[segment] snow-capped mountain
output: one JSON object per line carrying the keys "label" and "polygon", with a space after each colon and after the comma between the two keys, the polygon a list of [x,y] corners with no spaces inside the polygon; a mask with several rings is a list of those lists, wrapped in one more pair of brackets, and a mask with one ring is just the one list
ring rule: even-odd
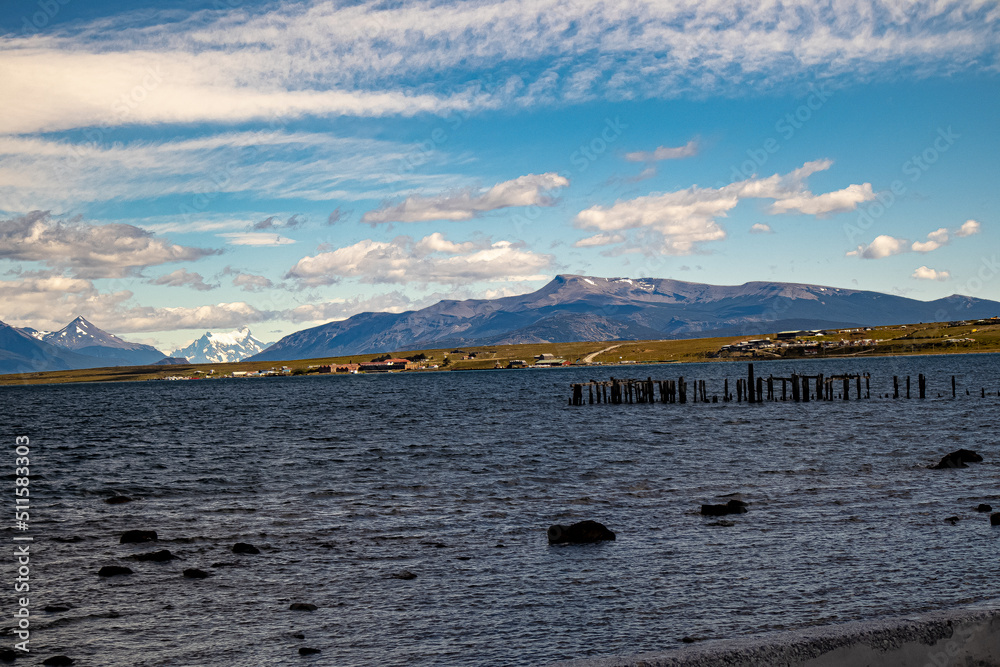
{"label": "snow-capped mountain", "polygon": [[249,328],[244,326],[240,329],[226,333],[217,333],[207,332],[201,337],[186,347],[172,351],[169,356],[186,358],[190,363],[221,363],[236,362],[259,353],[265,349],[267,345],[254,337]]}
{"label": "snow-capped mountain", "polygon": [[[61,330],[44,334],[40,339],[50,344],[103,360],[104,364],[94,364],[107,366],[126,365],[142,365],[155,363],[166,355],[149,345],[127,342],[99,328],[82,317],[78,317]],[[38,338],[37,332],[24,330],[27,334]]]}
{"label": "snow-capped mountain", "polygon": [[42,331],[34,329],[30,327],[24,327],[19,329],[22,332],[38,340],[44,341],[46,336],[47,336],[52,332],[46,331]]}

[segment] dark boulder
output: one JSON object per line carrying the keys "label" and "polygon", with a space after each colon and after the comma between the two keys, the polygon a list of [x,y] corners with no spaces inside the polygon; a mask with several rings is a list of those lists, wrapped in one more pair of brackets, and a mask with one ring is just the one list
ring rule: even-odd
{"label": "dark boulder", "polygon": [[59,655],[45,659],[42,664],[51,667],[64,667],[73,665],[75,661],[67,656],[63,655]]}
{"label": "dark boulder", "polygon": [[308,603],[292,603],[289,608],[290,610],[297,611],[314,611],[318,609],[316,605]]}
{"label": "dark boulder", "polygon": [[742,501],[733,499],[724,504],[702,504],[700,510],[701,514],[707,516],[722,516],[732,514],[739,514],[747,512],[747,503]]}
{"label": "dark boulder", "polygon": [[99,577],[109,577],[121,575],[130,575],[134,573],[130,568],[122,566],[112,565],[110,566],[105,566],[100,569],[98,573]]}
{"label": "dark boulder", "polygon": [[321,650],[319,649],[307,647],[301,647],[298,651],[300,655],[304,656],[313,655],[321,653]]}
{"label": "dark boulder", "polygon": [[980,503],[976,509],[977,512],[984,512],[982,513],[992,512],[992,508],[990,504]]}
{"label": "dark boulder", "polygon": [[389,577],[404,580],[411,580],[417,578],[417,575],[407,570],[404,570],[399,572],[391,574]]}
{"label": "dark boulder", "polygon": [[59,613],[69,611],[73,606],[66,604],[60,605],[46,605],[43,610],[48,613]]}
{"label": "dark boulder", "polygon": [[932,466],[932,469],[966,468],[968,463],[976,463],[984,461],[982,456],[973,451],[965,449],[961,449],[944,456],[938,464]]}
{"label": "dark boulder", "polygon": [[129,558],[142,562],[167,562],[179,558],[166,549],[158,551],[132,555]]}
{"label": "dark boulder", "polygon": [[120,544],[137,543],[141,543],[153,541],[158,541],[158,537],[155,530],[130,530],[123,533],[120,539]]}
{"label": "dark boulder", "polygon": [[994,513],[990,516],[990,522],[992,526],[1000,526],[1000,512]]}
{"label": "dark boulder", "polygon": [[574,544],[593,543],[607,540],[612,541],[616,539],[616,534],[600,523],[589,519],[569,526],[557,525],[552,525],[547,529],[548,544]]}
{"label": "dark boulder", "polygon": [[949,523],[952,525],[957,525],[957,524],[960,520],[960,518],[956,516],[952,516],[945,519],[944,521]]}
{"label": "dark boulder", "polygon": [[183,571],[183,575],[185,578],[198,579],[203,579],[208,577],[210,575],[208,573],[200,569],[194,568],[188,568]]}
{"label": "dark boulder", "polygon": [[243,554],[260,554],[260,550],[256,547],[250,544],[240,542],[242,543],[236,543],[232,548],[232,553]]}
{"label": "dark boulder", "polygon": [[11,649],[4,648],[0,650],[0,661],[7,662],[7,663],[14,662],[17,657],[17,653]]}
{"label": "dark boulder", "polygon": [[132,502],[134,498],[124,495],[115,495],[105,499],[106,504],[122,504]]}

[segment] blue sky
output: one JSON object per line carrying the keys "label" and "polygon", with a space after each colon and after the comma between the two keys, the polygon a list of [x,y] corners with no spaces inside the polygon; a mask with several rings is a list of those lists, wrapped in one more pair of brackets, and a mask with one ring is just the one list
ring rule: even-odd
{"label": "blue sky", "polygon": [[0,88],[6,105],[0,119],[0,321],[51,330],[80,315],[121,336],[171,350],[204,333],[248,325],[264,341],[361,311],[416,309],[444,298],[492,297],[535,290],[558,273],[667,278],[719,284],[773,280],[882,291],[928,300],[955,293],[1000,300],[999,207],[1000,9],[995,2],[696,2],[656,3],[520,2],[101,2],[37,0],[4,3],[0,16]]}

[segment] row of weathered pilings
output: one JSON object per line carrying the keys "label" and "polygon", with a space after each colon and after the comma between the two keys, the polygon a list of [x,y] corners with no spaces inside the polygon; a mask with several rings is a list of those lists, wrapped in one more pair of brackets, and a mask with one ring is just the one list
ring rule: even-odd
{"label": "row of weathered pilings", "polygon": [[[721,400],[754,403],[781,401],[806,402],[811,400],[828,401],[840,399],[846,401],[851,400],[852,388],[856,400],[870,399],[870,375],[866,373],[823,375],[792,374],[788,377],[754,376],[754,365],[750,362],[746,378],[736,379],[735,396],[730,391],[729,378],[724,379]],[[630,379],[612,378],[608,381],[591,380],[585,383],[573,383],[569,405],[579,405],[599,403],[621,404],[628,403],[685,403],[689,402],[718,403],[721,397],[708,394],[705,380],[694,380],[690,385],[682,375],[676,380]],[[927,378],[919,373],[917,383],[919,399],[926,398]],[[893,375],[893,398],[900,398],[900,378]],[[905,376],[905,398],[911,398],[911,379]],[[956,397],[956,378],[951,376],[952,397]],[[985,398],[986,392],[982,388],[981,395]],[[780,398],[777,390],[780,381]]]}

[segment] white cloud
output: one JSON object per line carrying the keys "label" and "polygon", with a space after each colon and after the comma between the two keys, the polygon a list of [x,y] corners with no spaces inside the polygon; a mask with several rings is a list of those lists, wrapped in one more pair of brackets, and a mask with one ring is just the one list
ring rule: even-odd
{"label": "white cloud", "polygon": [[190,262],[219,252],[214,250],[175,245],[135,226],[122,224],[89,225],[78,221],[62,222],[54,220],[48,212],[35,211],[26,215],[0,221],[0,259],[40,262],[52,268],[70,268],[77,276],[86,278],[117,277],[138,273],[142,268],[180,261]]}
{"label": "white cloud", "polygon": [[626,240],[625,236],[621,234],[600,233],[592,236],[581,239],[577,241],[572,245],[575,247],[595,247],[604,246],[612,244],[622,243]]}
{"label": "white cloud", "polygon": [[981,225],[978,221],[970,219],[965,222],[959,229],[954,232],[957,237],[965,237],[977,234],[981,231]]}
{"label": "white cloud", "polygon": [[749,0],[690,0],[620,3],[551,0],[441,4],[432,0],[418,0],[401,4],[312,2],[241,6],[239,10],[194,12],[185,16],[153,14],[150,20],[134,14],[56,29],[34,37],[5,36],[0,43],[0,80],[5,81],[5,98],[24,101],[5,110],[5,125],[12,133],[136,123],[238,122],[275,117],[436,113],[603,98],[626,99],[679,96],[692,92],[730,92],[795,85],[807,71],[816,80],[860,80],[952,72],[956,69],[987,69],[995,65],[999,13],[991,3],[921,3],[899,7],[884,0],[846,0],[820,6],[760,3]]}
{"label": "white cloud", "polygon": [[[299,198],[317,201],[372,199],[415,192],[419,188],[444,188],[466,183],[468,179],[441,171],[448,158],[442,151],[428,151],[415,144],[279,130],[270,131],[226,132],[178,140],[110,143],[117,135],[98,133],[98,139],[78,142],[0,135],[0,210],[21,212],[41,207],[62,210],[79,207],[83,202],[156,198],[172,195],[184,195],[173,218],[159,223],[170,229],[198,223],[206,225],[223,223],[219,216],[203,213],[219,194],[233,193],[288,199]],[[438,173],[420,175],[407,166],[417,155]],[[265,216],[248,212],[244,225],[260,224]]]}
{"label": "white cloud", "polygon": [[339,282],[342,278],[355,277],[366,283],[415,283],[419,284],[434,283],[459,285],[479,281],[518,281],[543,279],[541,273],[551,265],[552,257],[523,249],[507,241],[499,241],[486,245],[453,244],[438,233],[415,242],[411,237],[401,236],[389,242],[383,242],[366,239],[355,244],[303,258],[289,272],[287,277],[306,285],[324,285]]}
{"label": "white cloud", "polygon": [[[781,212],[798,209],[818,216],[853,208],[849,201],[857,201],[871,192],[871,185],[853,186],[828,195],[813,195],[807,188],[805,182],[810,175],[828,169],[833,163],[829,160],[809,161],[786,175],[775,174],[765,178],[755,177],[717,188],[692,187],[684,190],[650,195],[617,202],[611,206],[594,206],[577,214],[574,222],[578,228],[598,231],[604,233],[578,242],[587,245],[596,245],[600,242],[613,243],[611,233],[622,235],[635,230],[622,247],[612,252],[636,251],[674,255],[685,255],[698,251],[701,244],[726,238],[726,232],[718,223],[718,219],[724,217],[744,199],[774,199]],[[841,195],[848,191],[862,194]]]}
{"label": "white cloud", "polygon": [[179,269],[175,271],[158,277],[149,281],[152,284],[178,287],[187,286],[200,291],[209,291],[219,286],[205,283],[203,276],[194,272],[190,272],[185,269]]}
{"label": "white cloud", "polygon": [[752,225],[749,231],[752,234],[769,234],[774,233],[770,226],[764,223],[756,223]]}
{"label": "white cloud", "polygon": [[232,280],[232,285],[237,287],[246,292],[260,292],[275,287],[274,283],[269,279],[264,276],[248,273],[234,272],[230,272],[235,274]]}
{"label": "white cloud", "polygon": [[933,251],[949,243],[949,231],[943,227],[928,234],[926,242],[914,242],[911,249],[916,252],[924,253]]}
{"label": "white cloud", "polygon": [[844,189],[815,196],[807,191],[797,195],[776,201],[771,207],[771,213],[786,213],[797,212],[822,217],[836,213],[854,210],[859,203],[873,200],[875,196],[870,182],[861,184],[853,184]]}
{"label": "white cloud", "polygon": [[653,151],[640,151],[628,153],[624,156],[627,161],[636,162],[650,162],[677,159],[681,159],[694,156],[698,153],[699,147],[697,140],[692,140],[683,146],[677,147],[658,147]]}
{"label": "white cloud", "polygon": [[439,220],[461,221],[479,217],[482,213],[509,207],[540,206],[552,206],[556,201],[546,193],[569,185],[569,180],[556,173],[530,174],[497,184],[483,192],[468,191],[432,197],[412,196],[397,205],[386,205],[363,215],[362,222],[373,224],[395,222],[421,222]]}
{"label": "white cloud", "polygon": [[909,249],[909,240],[898,238],[886,235],[880,235],[867,245],[859,245],[855,251],[848,252],[846,256],[855,256],[866,259],[878,259],[907,252]]}
{"label": "white cloud", "polygon": [[296,241],[280,235],[276,233],[254,232],[232,232],[228,233],[217,234],[218,237],[225,238],[230,245],[268,247],[294,244]]}
{"label": "white cloud", "polygon": [[921,266],[915,270],[911,277],[917,279],[943,281],[948,280],[951,274],[947,271],[940,271],[923,266]]}

